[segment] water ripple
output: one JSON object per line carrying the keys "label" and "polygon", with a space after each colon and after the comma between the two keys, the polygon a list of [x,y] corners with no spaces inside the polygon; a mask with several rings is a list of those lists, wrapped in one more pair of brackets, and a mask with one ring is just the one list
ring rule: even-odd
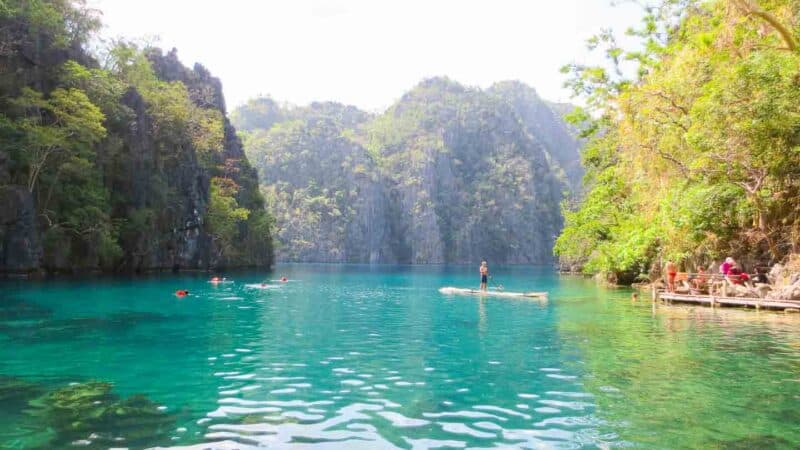
{"label": "water ripple", "polygon": [[[513,301],[442,297],[437,290],[441,285],[466,285],[470,280],[447,268],[347,268],[324,266],[286,275],[305,281],[264,290],[247,288],[267,278],[262,274],[214,288],[203,279],[193,285],[184,277],[155,282],[151,293],[139,283],[99,301],[88,301],[90,290],[27,290],[25,304],[0,302],[0,343],[0,359],[3,369],[48,383],[25,399],[0,376],[0,437],[23,435],[31,419],[25,412],[51,387],[88,379],[109,380],[124,393],[140,392],[177,417],[163,440],[126,444],[130,449],[169,444],[184,450],[282,448],[286,449],[569,448],[665,447],[686,448],[794,448],[800,445],[796,404],[800,398],[800,318],[787,315],[631,304],[629,293],[598,290],[592,283],[557,278],[530,268],[510,269],[520,289],[540,283],[552,293],[547,305]],[[93,438],[109,431],[100,429],[66,440],[96,446]],[[174,284],[192,290],[191,301],[173,301]],[[49,417],[47,424],[59,424],[63,417]],[[45,428],[29,435],[45,437]]]}

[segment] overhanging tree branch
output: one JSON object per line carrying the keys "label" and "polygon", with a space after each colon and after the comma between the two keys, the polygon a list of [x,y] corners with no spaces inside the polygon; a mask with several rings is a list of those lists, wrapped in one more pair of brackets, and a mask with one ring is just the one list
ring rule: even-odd
{"label": "overhanging tree branch", "polygon": [[746,15],[755,16],[765,21],[777,31],[786,44],[789,50],[793,52],[797,51],[798,45],[796,40],[791,30],[782,23],[772,14],[762,9],[750,0],[732,0],[733,4]]}
{"label": "overhanging tree branch", "polygon": [[690,172],[687,166],[681,161],[677,158],[659,149],[657,145],[644,144],[643,147],[655,153],[662,158],[673,163],[679,170],[683,176],[687,179],[691,178]]}

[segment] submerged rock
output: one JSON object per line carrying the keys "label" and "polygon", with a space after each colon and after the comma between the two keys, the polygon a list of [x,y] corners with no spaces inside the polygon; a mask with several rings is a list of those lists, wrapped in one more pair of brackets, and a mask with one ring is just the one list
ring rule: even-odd
{"label": "submerged rock", "polygon": [[0,375],[0,403],[5,408],[13,411],[16,405],[24,405],[30,400],[40,395],[44,390],[41,385],[23,380],[19,378],[5,375]]}
{"label": "submerged rock", "polygon": [[772,435],[754,435],[739,439],[720,442],[718,448],[730,450],[760,449],[773,448],[794,448],[791,444],[791,442],[781,437]]}
{"label": "submerged rock", "polygon": [[27,320],[49,318],[52,314],[52,310],[48,308],[23,300],[14,298],[4,298],[0,300],[0,321]]}
{"label": "submerged rock", "polygon": [[115,324],[134,325],[144,322],[163,322],[171,319],[170,317],[163,314],[150,312],[128,311],[122,311],[124,312],[113,313],[108,317],[108,321]]}
{"label": "submerged rock", "polygon": [[59,340],[73,338],[87,334],[100,332],[105,333],[124,332],[143,323],[150,322],[161,322],[173,319],[162,314],[145,312],[119,312],[106,317],[81,317],[65,319],[57,319],[10,323],[0,323],[0,332],[14,339],[23,340]]}
{"label": "submerged rock", "polygon": [[174,427],[175,417],[161,410],[159,405],[143,395],[134,395],[124,399],[112,393],[112,383],[94,381],[72,385],[53,391],[30,402],[29,414],[42,420],[43,424],[53,430],[53,435],[45,448],[64,448],[76,442],[87,448],[132,447],[149,447],[165,441]]}

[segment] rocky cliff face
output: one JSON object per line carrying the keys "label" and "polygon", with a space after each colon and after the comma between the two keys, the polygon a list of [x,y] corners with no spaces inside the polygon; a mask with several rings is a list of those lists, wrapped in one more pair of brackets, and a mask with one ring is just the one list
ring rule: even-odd
{"label": "rocky cliff face", "polygon": [[387,210],[387,191],[381,182],[378,167],[364,147],[343,136],[340,124],[323,113],[304,121],[297,120],[283,123],[266,132],[248,137],[252,144],[250,157],[259,169],[263,191],[273,215],[279,224],[275,231],[281,244],[276,251],[281,259],[294,261],[337,262],[378,262],[396,259],[387,240],[389,232],[389,216]]}
{"label": "rocky cliff face", "polygon": [[[324,104],[275,112],[273,100],[255,100],[232,115],[252,130],[246,134],[246,151],[261,174],[262,189],[276,216],[277,259],[296,261],[333,261],[425,263],[473,262],[481,259],[509,263],[551,263],[553,239],[561,227],[559,201],[571,182],[561,164],[579,167],[578,147],[557,115],[527,87],[519,83],[501,84],[487,91],[469,89],[446,79],[436,78],[421,83],[382,115],[372,116],[342,105]],[[257,128],[257,116],[270,118],[263,128]]]}
{"label": "rocky cliff face", "polygon": [[174,50],[165,54],[157,49],[141,50],[124,43],[109,51],[109,68],[100,68],[83,46],[98,23],[89,10],[74,2],[43,2],[32,9],[24,0],[12,0],[11,6],[0,16],[0,36],[5,40],[0,49],[0,272],[22,272],[41,269],[54,271],[200,269],[243,266],[269,266],[273,260],[269,218],[258,190],[257,172],[250,166],[237,133],[227,118],[220,81],[198,64],[191,70],[180,63]]}
{"label": "rocky cliff face", "polygon": [[472,262],[482,259],[510,263],[542,263],[550,261],[553,236],[561,225],[558,206],[563,185],[558,166],[551,161],[547,151],[528,131],[526,124],[509,103],[495,98],[483,91],[468,89],[446,79],[432,79],[420,84],[386,113],[399,128],[386,130],[386,123],[375,127],[375,131],[389,134],[376,141],[385,157],[393,188],[402,198],[401,210],[413,213],[397,216],[405,225],[402,235],[410,251],[409,261],[417,263]]}
{"label": "rocky cliff face", "polygon": [[528,134],[542,145],[563,170],[571,189],[576,190],[580,188],[583,172],[579,156],[579,151],[581,144],[567,123],[563,120],[563,116],[573,109],[571,105],[550,103],[541,99],[534,89],[520,82],[514,81],[507,81],[494,84],[488,91],[489,95],[496,95],[500,100],[509,104],[520,118]]}
{"label": "rocky cliff face", "polygon": [[0,268],[15,272],[25,272],[39,268],[42,250],[36,230],[35,211],[32,196],[23,186],[7,186],[0,188],[0,237]]}
{"label": "rocky cliff face", "polygon": [[[124,256],[118,266],[123,270],[203,269],[220,264],[212,258],[212,239],[203,225],[203,212],[207,210],[210,176],[200,165],[194,151],[161,152],[161,148],[165,143],[152,134],[153,125],[142,96],[132,88],[122,97],[122,103],[130,109],[132,116],[115,130],[119,138],[114,149],[109,141],[102,151],[107,155],[106,169],[108,188],[111,193],[114,207],[112,216],[128,223],[135,221],[135,226],[125,227],[120,237]],[[169,207],[160,211],[155,210],[156,205],[163,204],[167,195]],[[169,143],[181,150],[187,143]],[[53,269],[62,269],[66,267],[49,267]],[[70,265],[68,259],[63,265]]]}
{"label": "rocky cliff face", "polygon": [[164,55],[159,49],[149,49],[147,57],[159,79],[170,82],[181,82],[188,90],[192,102],[201,108],[221,112],[223,130],[222,147],[210,155],[211,161],[204,164],[198,161],[198,152],[186,138],[166,143],[178,150],[166,161],[158,161],[159,148],[163,143],[153,142],[144,106],[134,91],[126,99],[135,112],[137,126],[122,131],[128,154],[119,159],[135,163],[121,172],[132,174],[128,179],[140,180],[134,189],[124,186],[112,186],[111,191],[133,192],[133,210],[145,207],[150,203],[143,196],[164,196],[159,182],[152,179],[152,174],[166,171],[165,179],[171,191],[176,193],[174,215],[168,220],[173,226],[167,230],[152,230],[162,236],[153,240],[152,235],[143,242],[139,240],[126,255],[131,268],[184,268],[201,269],[217,267],[256,266],[265,267],[271,265],[273,256],[271,238],[268,234],[257,236],[247,223],[240,224],[238,240],[244,248],[234,257],[225,254],[216,246],[204,220],[204,213],[208,210],[210,178],[223,168],[225,177],[234,181],[239,187],[236,197],[238,204],[258,215],[266,216],[263,201],[258,193],[257,173],[249,164],[241,142],[228,118],[220,80],[212,76],[200,63],[189,69],[180,62],[175,49]]}

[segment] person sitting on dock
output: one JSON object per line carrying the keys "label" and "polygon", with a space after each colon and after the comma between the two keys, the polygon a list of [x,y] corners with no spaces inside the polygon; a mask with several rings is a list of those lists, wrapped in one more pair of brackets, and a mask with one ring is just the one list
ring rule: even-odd
{"label": "person sitting on dock", "polygon": [[689,281],[692,283],[691,288],[696,291],[701,292],[706,291],[708,288],[709,277],[703,266],[699,266],[697,269],[697,273],[691,276]]}
{"label": "person sitting on dock", "polygon": [[729,272],[732,268],[736,266],[736,264],[735,260],[731,257],[727,257],[724,262],[720,265],[720,272],[723,276],[727,276]]}
{"label": "person sitting on dock", "polygon": [[756,272],[751,279],[754,289],[758,294],[759,298],[764,298],[768,292],[772,290],[769,277],[767,275],[764,268],[758,267],[760,268],[756,268]]}
{"label": "person sitting on dock", "polygon": [[737,265],[728,270],[727,276],[731,283],[736,284],[743,284],[751,279],[748,274],[744,272]]}
{"label": "person sitting on dock", "polygon": [[769,285],[770,283],[769,279],[764,269],[760,267],[756,269],[756,272],[752,278],[753,283]]}
{"label": "person sitting on dock", "polygon": [[480,290],[485,291],[487,290],[489,270],[488,271],[488,266],[486,261],[482,261],[479,271],[481,276]]}

